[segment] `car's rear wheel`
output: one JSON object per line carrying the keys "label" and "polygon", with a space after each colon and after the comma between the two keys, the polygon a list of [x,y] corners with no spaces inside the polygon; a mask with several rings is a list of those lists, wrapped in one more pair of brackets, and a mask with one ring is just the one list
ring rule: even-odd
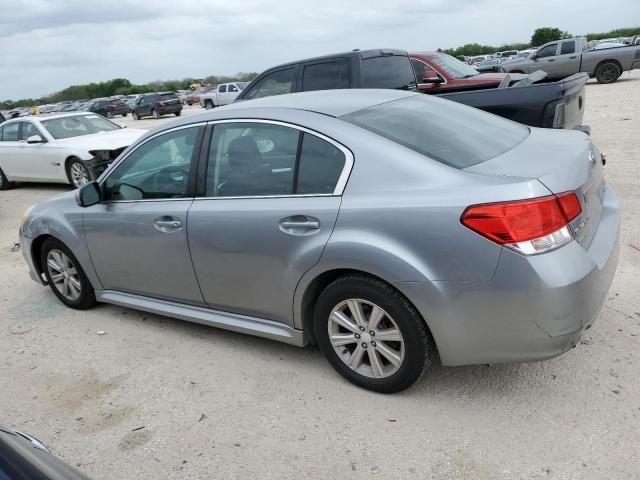
{"label": "car's rear wheel", "polygon": [[111,119],[113,118],[113,115],[111,111],[107,111],[106,114],[106,118]]}
{"label": "car's rear wheel", "polygon": [[384,393],[398,392],[411,386],[431,364],[431,345],[430,336],[425,324],[417,311],[405,297],[385,282],[368,276],[355,274],[339,278],[325,288],[318,299],[314,311],[314,333],[321,350],[329,362],[340,374],[353,383],[369,390]]}
{"label": "car's rear wheel", "polygon": [[175,116],[179,116],[181,115],[181,111],[176,111],[178,112],[174,112]]}
{"label": "car's rear wheel", "polygon": [[596,78],[599,83],[604,84],[613,83],[619,78],[622,73],[619,66],[615,63],[611,62],[607,62],[598,66],[596,70]]}
{"label": "car's rear wheel", "polygon": [[158,119],[160,118],[160,114],[159,114],[158,110],[154,109],[152,111],[152,115],[154,119]]}
{"label": "car's rear wheel", "polygon": [[67,175],[70,182],[74,187],[78,188],[88,183],[92,180],[92,176],[90,171],[86,165],[81,160],[77,159],[72,159],[68,162],[67,169]]}
{"label": "car's rear wheel", "polygon": [[124,117],[127,117],[127,113],[125,113],[121,115]]}
{"label": "car's rear wheel", "polygon": [[134,111],[132,111],[132,118],[135,120],[139,120],[140,118],[138,114]]}
{"label": "car's rear wheel", "polygon": [[94,306],[96,302],[94,290],[76,258],[64,244],[55,238],[48,238],[44,243],[41,250],[41,264],[48,283],[56,296],[66,305],[71,308],[84,310]]}
{"label": "car's rear wheel", "polygon": [[9,181],[1,168],[0,171],[0,190],[7,190],[14,187],[14,183]]}

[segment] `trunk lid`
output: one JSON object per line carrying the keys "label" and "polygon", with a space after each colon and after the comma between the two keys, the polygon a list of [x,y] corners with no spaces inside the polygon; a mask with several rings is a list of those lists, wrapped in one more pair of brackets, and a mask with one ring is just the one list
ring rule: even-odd
{"label": "trunk lid", "polygon": [[531,129],[531,133],[527,139],[513,149],[495,158],[468,168],[464,170],[471,173],[521,179],[538,179],[553,195],[573,191],[581,202],[582,212],[570,225],[574,237],[583,247],[588,248],[600,222],[605,189],[604,174],[600,153],[591,142],[589,137],[580,132],[543,129]]}

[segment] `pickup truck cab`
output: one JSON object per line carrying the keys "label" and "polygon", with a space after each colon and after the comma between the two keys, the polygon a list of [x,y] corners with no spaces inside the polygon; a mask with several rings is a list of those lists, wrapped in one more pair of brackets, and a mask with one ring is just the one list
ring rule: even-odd
{"label": "pickup truck cab", "polygon": [[199,102],[202,107],[208,109],[232,103],[240,93],[241,91],[245,89],[248,84],[247,82],[232,82],[218,85],[216,88],[206,93],[201,94],[199,98]]}
{"label": "pickup truck cab", "polygon": [[[482,73],[451,56],[441,52],[424,52],[420,53],[410,53],[411,62],[418,80],[418,90],[423,93],[436,94],[440,93],[497,87],[505,77],[506,73]],[[512,80],[518,80],[525,75],[511,74]]]}
{"label": "pickup truck cab", "polygon": [[377,49],[364,51],[358,50],[297,61],[270,68],[255,78],[237,98],[238,101],[303,91],[357,88],[372,88],[416,90],[416,78],[408,54],[402,50],[388,49]]}
{"label": "pickup truck cab", "polygon": [[592,78],[596,78],[599,83],[607,84],[615,82],[624,71],[640,68],[640,46],[630,46],[592,50],[587,50],[587,42],[585,37],[578,37],[569,39],[550,42],[539,47],[532,55],[525,59],[518,59],[501,64],[504,71],[515,73],[530,73],[537,70],[542,70],[547,72],[549,78],[564,78],[579,72],[585,72]]}

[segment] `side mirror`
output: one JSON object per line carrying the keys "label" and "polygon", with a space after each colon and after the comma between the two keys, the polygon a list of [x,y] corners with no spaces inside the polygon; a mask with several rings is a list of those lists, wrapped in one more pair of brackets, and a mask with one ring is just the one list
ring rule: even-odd
{"label": "side mirror", "polygon": [[84,207],[88,207],[96,204],[100,202],[100,191],[99,184],[95,181],[82,185],[76,192],[76,200],[79,206]]}
{"label": "side mirror", "polygon": [[32,144],[45,143],[45,141],[41,136],[36,134],[37,135],[33,135],[27,138],[26,142],[29,144]]}
{"label": "side mirror", "polygon": [[444,80],[439,76],[437,72],[430,70],[428,70],[424,72],[423,81],[423,83],[427,83],[438,84],[443,83]]}

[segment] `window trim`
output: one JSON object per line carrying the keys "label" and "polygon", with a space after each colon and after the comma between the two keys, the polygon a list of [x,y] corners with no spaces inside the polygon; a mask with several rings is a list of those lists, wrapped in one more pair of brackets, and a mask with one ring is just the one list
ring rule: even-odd
{"label": "window trim", "polygon": [[178,198],[144,199],[134,200],[100,200],[100,204],[124,203],[182,201],[194,201],[194,189],[196,184],[198,164],[203,143],[204,131],[207,124],[206,122],[199,122],[193,124],[183,125],[158,132],[138,143],[134,148],[130,150],[118,160],[110,165],[104,173],[99,177],[98,182],[101,192],[104,184],[117,168],[124,161],[139,148],[157,137],[176,131],[188,128],[200,128],[200,132],[197,134],[191,161],[191,166],[192,172],[189,179],[188,187],[191,191],[191,195],[186,197]]}
{"label": "window trim", "polygon": [[[315,136],[329,143],[340,150],[345,155],[345,164],[332,193],[314,194],[305,194],[293,193],[289,194],[267,195],[227,196],[212,196],[196,195],[192,200],[223,200],[246,199],[283,198],[316,197],[329,197],[342,196],[346,187],[347,182],[352,170],[354,162],[354,155],[348,148],[335,140],[323,134],[309,128],[283,121],[251,118],[236,118],[234,119],[229,119],[210,121],[206,124],[211,127],[210,134],[205,136],[205,141],[209,141],[205,148],[201,148],[201,153],[208,152],[210,147],[212,136],[213,127],[218,124],[239,123],[258,123],[282,126],[295,129],[303,133],[307,133]],[[197,173],[199,177],[206,177],[206,168],[208,161],[208,153],[206,159],[200,159],[201,163],[204,160],[205,168],[199,169]],[[197,181],[198,186],[203,182]],[[196,193],[203,193],[203,190]]]}

